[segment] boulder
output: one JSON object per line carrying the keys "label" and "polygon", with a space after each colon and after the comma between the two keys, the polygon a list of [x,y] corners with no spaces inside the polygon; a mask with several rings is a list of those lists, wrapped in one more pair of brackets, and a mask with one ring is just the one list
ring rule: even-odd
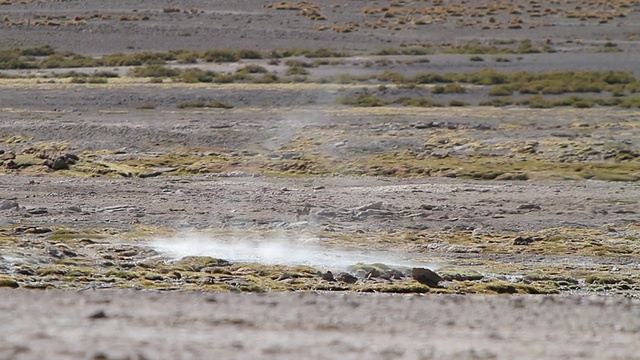
{"label": "boulder", "polygon": [[322,279],[329,282],[334,282],[336,281],[331,271],[328,271],[322,275]]}
{"label": "boulder", "polygon": [[64,156],[60,156],[55,159],[51,165],[51,169],[56,171],[59,170],[65,170],[69,169],[69,165],[65,157]]}
{"label": "boulder", "polygon": [[443,280],[440,276],[431,270],[426,268],[412,268],[412,272],[411,272],[413,279],[423,284],[427,285],[431,287],[437,287],[439,282]]}
{"label": "boulder", "polygon": [[354,276],[349,273],[343,272],[338,275],[336,279],[339,281],[349,284],[354,284],[358,280],[357,277]]}

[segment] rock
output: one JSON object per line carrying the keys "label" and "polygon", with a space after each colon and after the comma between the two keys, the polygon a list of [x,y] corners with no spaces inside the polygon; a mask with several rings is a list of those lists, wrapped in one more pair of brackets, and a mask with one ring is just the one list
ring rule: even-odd
{"label": "rock", "polygon": [[279,277],[278,277],[277,281],[282,281],[290,279],[292,279],[292,277],[289,273],[285,272]]}
{"label": "rock", "polygon": [[368,279],[373,278],[377,278],[381,276],[381,272],[378,269],[374,268],[367,273],[366,272],[365,278]]}
{"label": "rock", "polygon": [[4,161],[4,164],[5,168],[10,169],[15,169],[19,168],[19,165],[12,160],[6,160],[8,161]]}
{"label": "rock", "polygon": [[420,207],[420,209],[424,210],[435,211],[440,211],[444,209],[440,206],[433,205],[427,204],[422,204]]}
{"label": "rock", "polygon": [[69,164],[72,165],[79,161],[79,157],[75,154],[71,153],[66,153],[64,156],[65,161]]}
{"label": "rock", "polygon": [[63,156],[57,158],[51,162],[45,161],[46,165],[50,167],[51,169],[55,171],[60,170],[65,170],[69,169],[69,165]]}
{"label": "rock", "polygon": [[0,155],[0,161],[8,160],[12,160],[16,158],[16,157],[15,153],[11,152],[7,152]]}
{"label": "rock", "polygon": [[154,177],[162,175],[162,172],[158,171],[153,171],[155,172],[143,173],[139,174],[138,177],[141,178],[147,178]]}
{"label": "rock", "polygon": [[518,237],[514,238],[513,243],[515,245],[528,245],[534,242],[535,240],[534,238],[527,236],[516,236]]}
{"label": "rock", "polygon": [[1,203],[0,204],[0,210],[6,210],[15,209],[19,208],[19,205],[16,201],[12,200],[6,200]]}
{"label": "rock", "polygon": [[405,275],[400,271],[396,269],[389,269],[382,275],[389,278],[387,279],[397,279],[399,280],[405,278]]}
{"label": "rock", "polygon": [[32,209],[28,209],[27,212],[28,213],[32,215],[37,215],[48,214],[48,210],[45,208],[34,208]]}
{"label": "rock", "polygon": [[98,310],[89,316],[90,319],[102,319],[107,318],[107,316],[104,310]]}
{"label": "rock", "polygon": [[64,256],[63,252],[59,249],[55,248],[52,248],[48,249],[48,254],[53,257],[58,259],[62,259]]}
{"label": "rock", "polygon": [[440,276],[431,270],[426,268],[412,268],[411,272],[413,279],[423,284],[427,285],[431,287],[437,287],[439,282],[443,280]]}
{"label": "rock", "polygon": [[541,208],[539,205],[533,204],[522,204],[517,207],[517,210],[541,210]]}
{"label": "rock", "polygon": [[339,281],[349,284],[353,284],[357,282],[357,277],[345,272],[343,272],[338,275],[336,279]]}
{"label": "rock", "polygon": [[334,282],[336,281],[331,271],[328,271],[322,275],[322,279],[329,282]]}

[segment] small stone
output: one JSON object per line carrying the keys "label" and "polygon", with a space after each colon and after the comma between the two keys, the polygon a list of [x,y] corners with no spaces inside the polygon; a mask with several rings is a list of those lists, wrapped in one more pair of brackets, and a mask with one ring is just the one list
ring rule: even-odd
{"label": "small stone", "polygon": [[535,204],[522,204],[517,207],[517,210],[541,210],[541,208],[539,205]]}
{"label": "small stone", "polygon": [[4,164],[5,168],[10,169],[17,169],[19,166],[12,160],[6,160],[8,161],[4,161]]}
{"label": "small stone", "polygon": [[404,278],[405,276],[402,272],[396,269],[390,269],[381,274],[381,276],[382,278],[387,279],[395,279],[399,280]]}
{"label": "small stone", "polygon": [[514,238],[513,243],[515,245],[528,245],[534,242],[535,240],[534,238],[527,236],[516,236],[518,237]]}
{"label": "small stone", "polygon": [[45,208],[32,208],[34,209],[29,209],[28,208],[27,213],[34,215],[38,215],[47,214],[48,212],[49,211]]}
{"label": "small stone", "polygon": [[343,272],[338,275],[336,279],[339,281],[349,284],[353,284],[357,282],[357,277],[345,272]]}
{"label": "small stone", "polygon": [[75,154],[71,153],[66,153],[64,156],[64,158],[67,163],[72,165],[79,161],[79,157]]}
{"label": "small stone", "polygon": [[411,272],[413,279],[423,284],[427,285],[431,287],[437,287],[439,282],[443,280],[440,276],[431,270],[426,268],[412,268],[412,272]]}
{"label": "small stone", "polygon": [[288,273],[286,272],[284,273],[276,280],[281,281],[290,279],[293,277]]}
{"label": "small stone", "polygon": [[139,174],[138,177],[141,178],[145,178],[156,177],[162,175],[162,172],[158,171],[153,171],[155,172],[143,173]]}
{"label": "small stone", "polygon": [[102,319],[107,318],[107,316],[104,310],[98,310],[89,316],[90,319]]}
{"label": "small stone", "polygon": [[380,270],[373,268],[366,274],[365,278],[368,279],[373,278],[377,278],[381,276]]}
{"label": "small stone", "polygon": [[328,271],[322,275],[322,279],[329,282],[334,282],[336,281],[331,271]]}

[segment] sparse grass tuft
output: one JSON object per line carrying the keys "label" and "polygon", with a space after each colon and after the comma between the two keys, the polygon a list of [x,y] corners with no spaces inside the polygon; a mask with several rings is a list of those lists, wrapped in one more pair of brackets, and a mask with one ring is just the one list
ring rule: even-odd
{"label": "sparse grass tuft", "polygon": [[161,65],[146,65],[148,66],[136,67],[130,70],[129,75],[135,77],[174,77],[180,75],[180,70],[171,68]]}
{"label": "sparse grass tuft", "polygon": [[343,96],[338,99],[338,103],[346,105],[354,106],[359,107],[375,107],[384,106],[388,104],[388,102],[374,95],[364,94],[360,94],[353,96]]}

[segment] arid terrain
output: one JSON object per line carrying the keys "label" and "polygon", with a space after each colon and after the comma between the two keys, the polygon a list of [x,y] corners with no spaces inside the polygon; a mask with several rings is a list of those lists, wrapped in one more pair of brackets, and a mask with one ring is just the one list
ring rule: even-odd
{"label": "arid terrain", "polygon": [[640,352],[640,158],[640,3],[633,1],[320,1],[316,2],[115,0],[93,1],[0,0],[0,305],[0,359],[320,358],[387,359],[538,359],[542,358],[635,359]]}

